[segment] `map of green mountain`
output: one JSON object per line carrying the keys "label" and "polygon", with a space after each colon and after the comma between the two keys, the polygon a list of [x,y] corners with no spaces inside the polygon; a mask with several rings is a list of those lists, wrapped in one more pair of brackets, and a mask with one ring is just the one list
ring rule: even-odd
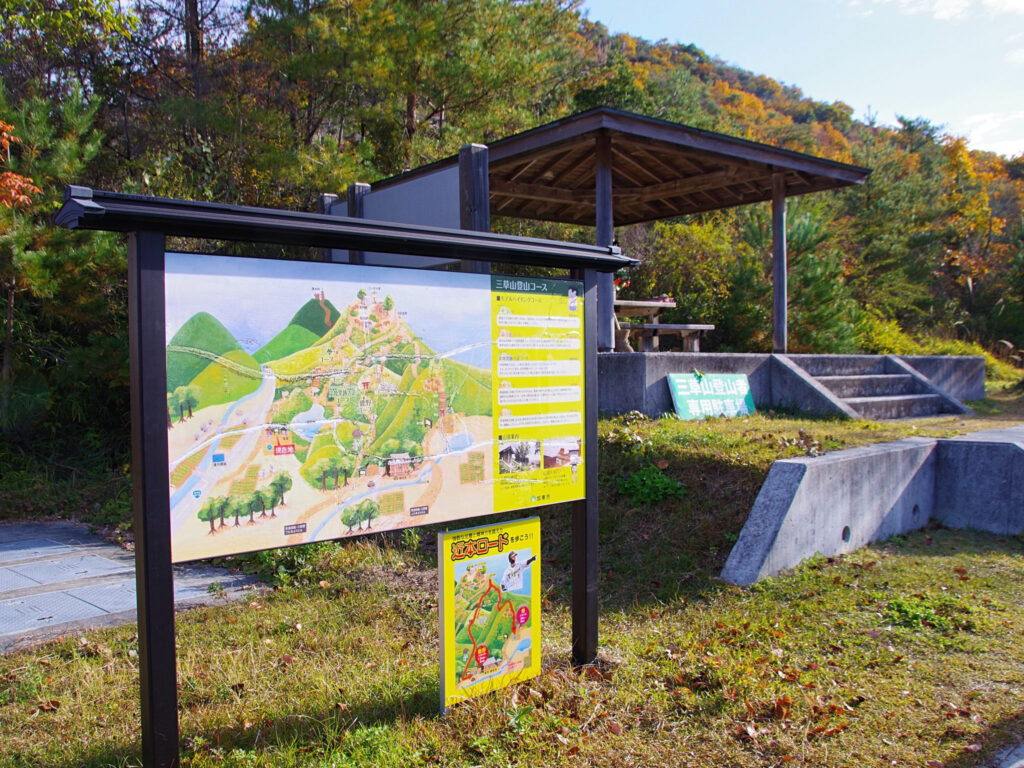
{"label": "map of green mountain", "polygon": [[311,299],[304,304],[295,314],[288,325],[303,327],[315,334],[318,338],[323,336],[334,327],[340,318],[340,311],[328,300]]}
{"label": "map of green mountain", "polygon": [[190,383],[202,392],[197,407],[200,408],[232,402],[253,392],[258,388],[262,380],[257,362],[248,354],[241,349],[235,349],[220,356],[219,360],[208,364]]}
{"label": "map of green mountain", "polygon": [[[491,344],[485,312],[467,336],[457,313],[409,311],[379,285],[316,279],[307,281],[312,299],[284,283],[267,280],[257,294],[239,285],[237,297],[228,289],[194,301],[184,284],[180,307],[169,306],[185,319],[168,343],[168,432],[175,559],[179,561],[449,519],[467,508],[489,508],[493,492],[485,471],[469,477],[462,469],[468,454],[491,457],[491,371],[446,356]],[[444,340],[448,347],[437,352],[418,331]],[[229,510],[230,524],[221,525],[220,508]]]}
{"label": "map of green mountain", "polygon": [[[328,300],[320,301],[311,299],[294,315],[287,326],[254,354],[254,358],[260,363],[264,363],[285,357],[301,349],[311,346],[332,329],[340,317],[340,311]],[[331,322],[326,322],[329,317]]]}
{"label": "map of green mountain", "polygon": [[[243,352],[242,347],[224,325],[208,312],[199,312],[192,316],[175,334],[168,345],[167,358],[167,391],[171,392],[178,387],[189,384],[218,357],[234,351]],[[252,369],[258,371],[258,365],[252,360]]]}

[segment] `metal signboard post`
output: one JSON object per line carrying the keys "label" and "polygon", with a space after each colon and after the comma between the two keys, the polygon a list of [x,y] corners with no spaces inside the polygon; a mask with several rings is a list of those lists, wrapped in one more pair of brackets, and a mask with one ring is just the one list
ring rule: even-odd
{"label": "metal signboard post", "polygon": [[[596,307],[598,274],[617,270],[632,263],[614,247],[600,247],[275,210],[137,196],[70,187],[56,223],[69,228],[128,232],[129,236],[128,273],[131,371],[132,450],[138,602],[143,761],[149,768],[168,768],[179,765],[179,745],[172,561],[190,556],[175,557],[172,529],[181,528],[183,518],[173,519],[169,472],[168,349],[167,236],[277,244],[428,257],[566,268],[582,285],[581,305]],[[572,513],[572,654],[575,665],[593,663],[597,650],[597,386],[596,311],[583,312],[583,342],[582,496],[570,494]],[[272,379],[276,374],[271,362],[252,373],[263,378],[265,389],[280,394]],[[286,540],[249,548],[305,542],[292,525],[281,533]],[[401,452],[384,471],[408,472]],[[218,445],[211,441],[208,453],[223,463],[224,452],[213,454]],[[197,487],[189,492],[200,498],[205,487]],[[189,509],[189,524],[195,525],[195,509]],[[543,498],[533,506],[551,503]]]}

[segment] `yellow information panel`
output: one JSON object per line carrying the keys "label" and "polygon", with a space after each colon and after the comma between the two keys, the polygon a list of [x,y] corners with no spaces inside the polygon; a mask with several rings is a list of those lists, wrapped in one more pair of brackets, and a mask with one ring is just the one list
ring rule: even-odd
{"label": "yellow information panel", "polygon": [[453,704],[539,675],[541,658],[540,613],[540,520],[535,518],[438,534],[438,551],[441,659],[441,712]]}
{"label": "yellow information panel", "polygon": [[493,425],[494,435],[494,510],[504,511],[578,499],[585,497],[583,460],[584,364],[582,283],[562,280],[492,276],[491,292]]}

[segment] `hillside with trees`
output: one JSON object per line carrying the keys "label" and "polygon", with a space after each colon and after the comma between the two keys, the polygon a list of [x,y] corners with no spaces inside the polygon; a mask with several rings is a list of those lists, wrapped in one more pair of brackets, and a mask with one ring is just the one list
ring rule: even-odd
{"label": "hillside with trees", "polygon": [[[371,182],[452,154],[469,141],[484,143],[602,104],[874,169],[864,186],[792,200],[790,211],[790,335],[793,351],[950,352],[985,349],[1007,358],[1024,344],[1024,160],[971,150],[964,140],[921,117],[902,116],[894,126],[854,115],[850,106],[807,99],[798,87],[728,65],[692,45],[614,35],[563,0],[332,0],[208,1],[0,0],[0,136],[0,307],[4,318],[0,418],[11,466],[45,459],[71,467],[123,465],[127,426],[127,348],[124,247],[117,235],[58,231],[50,223],[67,183],[146,194],[313,211],[318,192],[341,192],[353,181]],[[673,320],[717,325],[705,348],[754,351],[770,347],[770,215],[763,205],[626,228],[616,233],[625,252],[642,260],[625,291],[635,297],[669,293],[680,303]],[[496,229],[555,237],[591,238],[589,230],[498,220]]]}

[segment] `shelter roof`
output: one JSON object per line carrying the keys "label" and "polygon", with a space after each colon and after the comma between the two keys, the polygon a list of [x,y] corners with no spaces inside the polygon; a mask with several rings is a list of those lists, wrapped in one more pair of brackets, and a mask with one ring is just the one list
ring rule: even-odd
{"label": "shelter roof", "polygon": [[[783,173],[787,197],[865,182],[871,170],[662,120],[602,107],[575,115],[488,144],[491,216],[506,216],[593,225],[595,220],[595,187],[598,135],[605,134],[610,138],[614,222],[617,226],[771,200],[773,174]],[[374,184],[374,188],[390,185],[458,161],[456,156]]]}

